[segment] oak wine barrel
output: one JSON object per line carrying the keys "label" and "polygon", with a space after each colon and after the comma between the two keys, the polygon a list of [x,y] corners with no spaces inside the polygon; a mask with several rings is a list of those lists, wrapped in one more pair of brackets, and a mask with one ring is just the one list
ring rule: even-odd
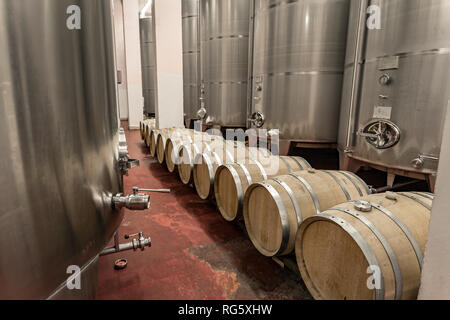
{"label": "oak wine barrel", "polygon": [[237,162],[248,163],[248,159],[257,159],[269,157],[270,152],[266,149],[251,147],[246,147],[243,143],[228,141],[227,142],[222,150],[214,150],[214,152],[210,152],[197,155],[195,160],[193,176],[194,176],[194,183],[198,194],[201,199],[207,199],[213,195],[214,185],[214,180],[217,169],[224,164],[229,164]]}
{"label": "oak wine barrel", "polygon": [[150,129],[150,133],[148,136],[148,142],[147,142],[150,152],[151,156],[154,157],[156,156],[156,152],[157,138],[160,132],[160,130],[158,129],[152,129],[151,131]]}
{"label": "oak wine barrel", "polygon": [[315,299],[370,300],[401,300],[417,299],[424,253],[432,204],[434,196],[430,194],[417,192],[409,193],[397,193],[389,192],[385,194],[376,194],[365,197],[360,200],[343,203],[305,220],[302,224],[297,235],[295,248],[298,265],[305,283]]}
{"label": "oak wine barrel", "polygon": [[202,142],[196,142],[189,144],[182,145],[179,149],[178,158],[178,164],[177,166],[180,179],[184,184],[189,184],[193,182],[193,178],[194,162],[197,155],[205,152],[209,152],[216,148],[220,148],[224,142],[223,138],[218,136],[210,136]]}
{"label": "oak wine barrel", "polygon": [[162,129],[159,133],[156,140],[156,157],[159,163],[163,164],[165,160],[165,150],[167,139],[170,137],[180,137],[184,135],[188,134],[188,132],[193,131],[193,130],[181,128],[170,128],[166,129]]}
{"label": "oak wine barrel", "polygon": [[181,147],[186,145],[190,145],[195,142],[200,143],[205,142],[209,142],[220,137],[213,137],[208,135],[207,133],[195,131],[188,131],[187,134],[177,137],[169,137],[166,142],[165,153],[165,160],[167,168],[169,172],[174,172],[176,168],[181,162],[179,155]]}
{"label": "oak wine barrel", "polygon": [[214,180],[214,192],[217,205],[220,212],[224,219],[228,221],[233,221],[242,215],[244,195],[249,186],[254,183],[266,180],[272,177],[292,173],[297,171],[311,169],[311,165],[304,159],[300,157],[276,156],[271,156],[265,161],[253,160],[249,159],[248,163],[237,163],[222,165],[217,169]]}
{"label": "oak wine barrel", "polygon": [[265,256],[287,255],[293,252],[296,233],[303,220],[320,213],[340,203],[370,195],[370,188],[358,177],[353,173],[341,171],[328,171],[311,169],[271,178],[265,181],[252,184],[245,193],[243,213],[248,234],[256,249]]}

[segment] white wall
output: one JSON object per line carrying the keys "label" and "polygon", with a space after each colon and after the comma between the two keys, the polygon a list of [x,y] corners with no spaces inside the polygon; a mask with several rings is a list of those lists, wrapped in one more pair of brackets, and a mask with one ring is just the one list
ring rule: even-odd
{"label": "white wall", "polygon": [[155,0],[153,6],[153,11],[156,40],[156,54],[157,90],[156,113],[157,124],[158,128],[179,127],[184,127],[183,106],[183,76],[182,37],[181,0]]}
{"label": "white wall", "polygon": [[125,45],[124,30],[123,15],[123,11],[122,0],[114,0],[114,17],[116,56],[116,63],[117,69],[121,71],[122,75],[122,83],[118,85],[118,99],[120,119],[123,120],[128,120],[129,116],[128,107],[127,80],[126,73],[126,64]]}
{"label": "white wall", "polygon": [[139,17],[139,13],[140,5],[139,0],[122,0],[123,6],[124,28],[125,50],[126,69],[127,89],[128,111],[129,129],[139,129],[139,124],[143,119],[143,109],[144,103],[142,89],[141,61],[140,44]]}
{"label": "white wall", "polygon": [[446,122],[440,158],[440,163],[437,177],[436,192],[436,197],[434,201],[433,206],[429,231],[428,239],[425,251],[424,262],[419,299],[427,300],[430,299],[450,299],[450,196],[450,101],[447,111]]}

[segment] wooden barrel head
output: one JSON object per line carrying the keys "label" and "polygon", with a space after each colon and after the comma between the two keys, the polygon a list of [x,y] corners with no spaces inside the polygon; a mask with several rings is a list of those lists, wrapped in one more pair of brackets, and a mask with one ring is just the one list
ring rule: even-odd
{"label": "wooden barrel head", "polygon": [[370,275],[367,272],[369,264],[363,252],[350,234],[342,228],[339,222],[320,219],[322,218],[311,217],[307,224],[303,224],[303,238],[296,243],[296,256],[303,261],[301,271],[303,279],[313,297],[317,300],[370,300],[374,299],[375,292],[367,287],[367,281]]}
{"label": "wooden barrel head", "polygon": [[225,220],[229,221],[233,221],[235,220],[239,210],[239,203],[243,201],[243,197],[244,195],[240,178],[235,169],[231,166],[226,165],[218,167],[214,180],[214,184],[215,196],[218,208],[221,214]]}
{"label": "wooden barrel head", "polygon": [[283,210],[279,197],[274,190],[270,188],[265,183],[255,183],[247,190],[246,197],[246,201],[248,205],[244,211],[244,216],[246,228],[249,236],[252,242],[259,252],[266,256],[271,257],[277,254],[282,244],[283,236],[283,227],[280,210]]}
{"label": "wooden barrel head", "polygon": [[194,167],[193,174],[194,184],[196,188],[197,193],[201,199],[205,200],[209,198],[212,193],[214,177],[214,173],[213,160],[210,159],[210,157],[204,154],[199,154],[194,160]]}
{"label": "wooden barrel head", "polygon": [[181,180],[184,184],[188,184],[192,182],[193,164],[192,153],[188,145],[183,145],[185,146],[180,147],[179,156],[178,172]]}
{"label": "wooden barrel head", "polygon": [[[169,138],[166,143],[165,154],[165,159],[167,168],[169,172],[173,172],[175,171],[177,159],[176,150],[174,150],[174,145],[173,139]],[[176,143],[175,147],[177,147]]]}
{"label": "wooden barrel head", "polygon": [[157,138],[156,153],[158,162],[161,164],[163,164],[165,159],[165,145],[166,139],[164,134],[160,133]]}
{"label": "wooden barrel head", "polygon": [[156,150],[157,138],[159,134],[159,130],[153,130],[150,132],[149,147],[151,156],[154,157],[156,156]]}

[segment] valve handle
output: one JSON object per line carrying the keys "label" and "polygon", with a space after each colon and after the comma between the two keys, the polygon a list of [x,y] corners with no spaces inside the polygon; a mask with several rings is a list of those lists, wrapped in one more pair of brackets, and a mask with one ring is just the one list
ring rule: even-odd
{"label": "valve handle", "polygon": [[169,189],[142,189],[137,187],[133,187],[133,193],[138,194],[136,193],[143,192],[147,192],[164,193],[169,193],[172,191]]}

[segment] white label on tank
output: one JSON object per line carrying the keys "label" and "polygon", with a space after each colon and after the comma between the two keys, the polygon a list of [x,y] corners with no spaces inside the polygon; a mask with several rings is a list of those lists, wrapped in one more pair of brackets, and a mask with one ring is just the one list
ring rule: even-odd
{"label": "white label on tank", "polygon": [[390,120],[391,118],[392,107],[376,106],[375,105],[374,111],[373,118],[384,119],[386,119]]}

